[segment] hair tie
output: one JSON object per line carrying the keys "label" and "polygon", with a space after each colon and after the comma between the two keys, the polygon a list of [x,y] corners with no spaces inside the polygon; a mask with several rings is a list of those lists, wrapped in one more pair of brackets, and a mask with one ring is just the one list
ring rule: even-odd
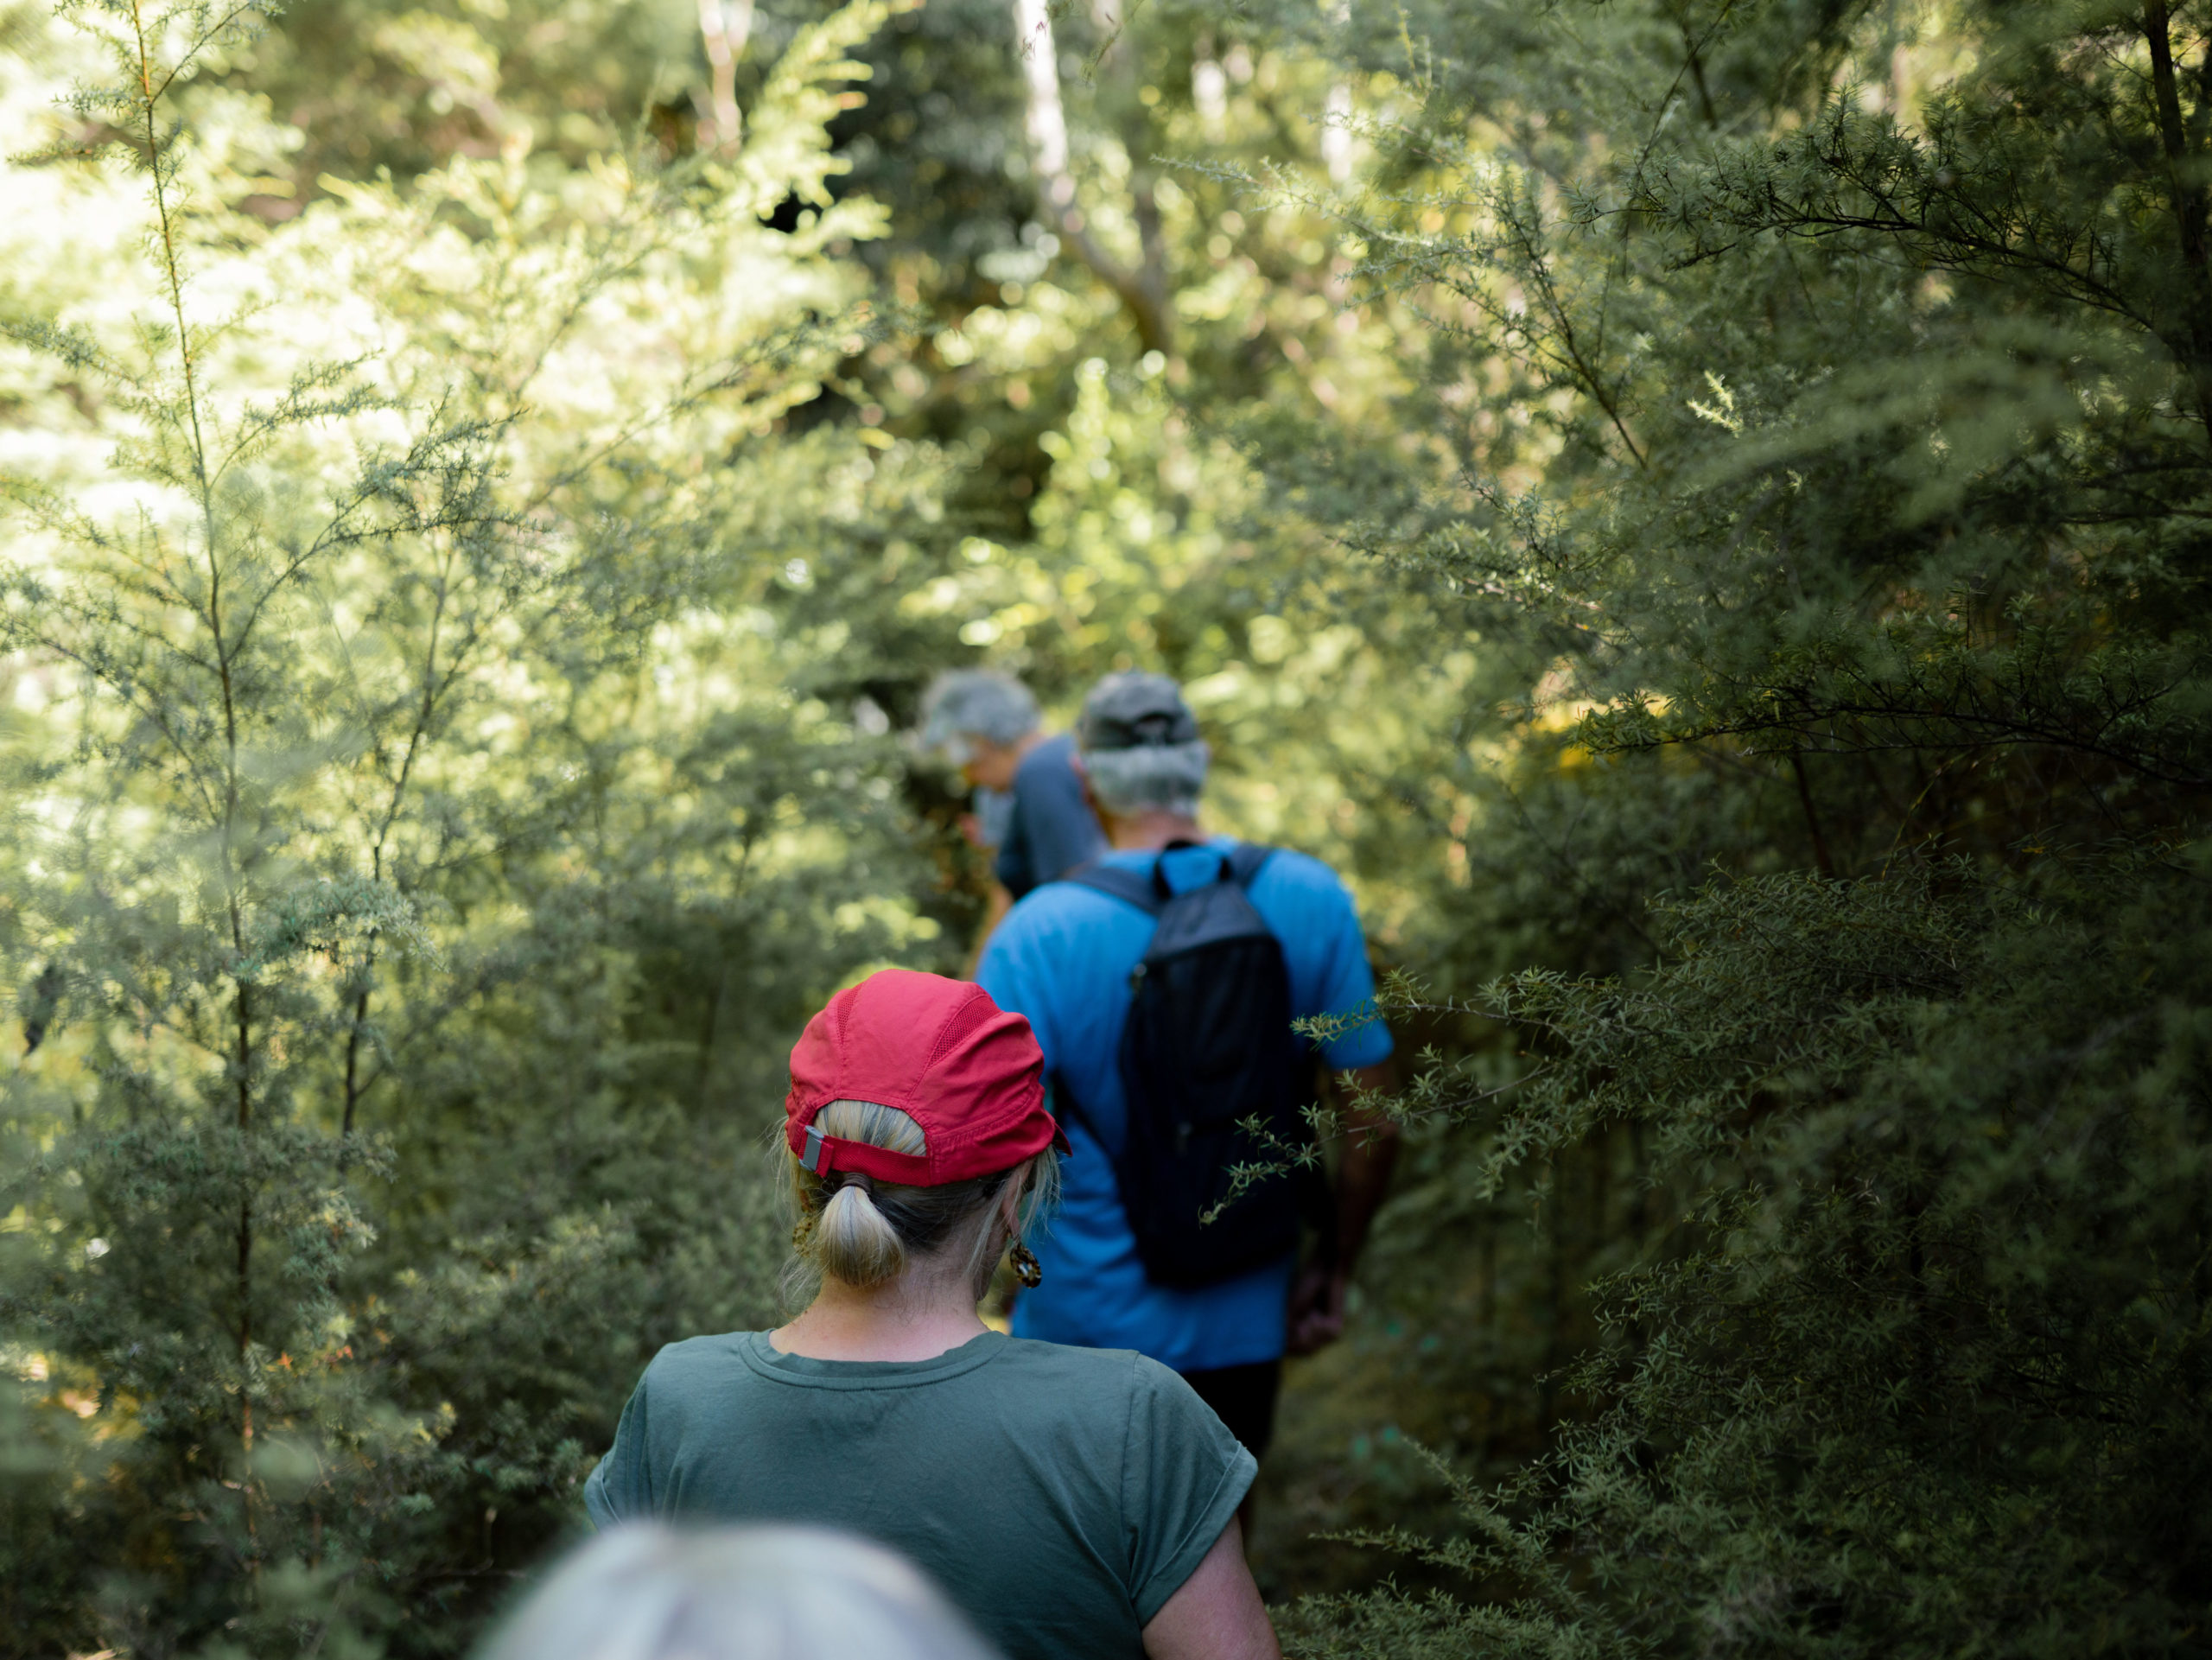
{"label": "hair tie", "polygon": [[835,1179],[830,1187],[825,1201],[847,1186],[857,1186],[873,1203],[874,1191],[872,1178],[866,1173],[855,1170],[833,1172]]}

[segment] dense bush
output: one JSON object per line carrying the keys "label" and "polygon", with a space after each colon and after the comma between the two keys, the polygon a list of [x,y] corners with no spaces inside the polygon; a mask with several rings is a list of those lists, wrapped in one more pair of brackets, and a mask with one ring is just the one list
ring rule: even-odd
{"label": "dense bush", "polygon": [[1260,1568],[1306,1654],[2190,1653],[2209,1619],[2206,1395],[2204,504],[2212,436],[2202,10],[1688,4],[1145,10],[1129,20],[1047,9],[1065,146],[1053,150],[1009,6],[721,8],[728,75],[708,63],[690,0],[160,11],[116,3],[0,13],[12,217],[0,245],[0,439],[11,497],[0,945],[16,993],[0,1271],[0,1629],[9,1652],[454,1653],[575,1518],[574,1493],[643,1358],[672,1336],[765,1318],[780,1255],[755,1153],[791,1034],[826,989],[880,960],[956,967],[977,894],[949,789],[895,741],[932,669],[981,658],[1023,671],[1061,711],[1096,672],[1141,663],[1184,677],[1218,751],[1217,818],[1344,867],[1395,980],[1383,1009],[1426,1060],[1402,1105],[1411,1143],[1345,1344],[1295,1371],[1262,1511]]}
{"label": "dense bush", "polygon": [[[806,472],[816,539],[868,469],[823,445],[755,455],[756,439],[868,320],[823,244],[872,221],[826,201],[823,122],[879,10],[842,12],[796,40],[765,91],[743,161],[534,179],[522,155],[340,191],[267,235],[244,235],[230,203],[287,137],[194,75],[252,44],[242,14],[87,12],[48,49],[95,48],[49,158],[98,169],[82,186],[48,174],[46,251],[91,251],[84,284],[11,320],[12,372],[60,442],[13,482],[22,524],[1,621],[16,653],[4,920],[26,1058],[11,1075],[6,1313],[22,1371],[49,1403],[11,1473],[5,1624],[16,1652],[454,1649],[521,1561],[569,1527],[575,1492],[655,1331],[758,1320],[776,1262],[741,1099],[772,1086],[781,1034],[850,965],[931,932],[914,912],[874,903],[905,858],[885,739],[782,689],[780,633],[771,518],[747,500]],[[760,222],[795,192],[823,210],[799,235]]]}
{"label": "dense bush", "polygon": [[[1447,1168],[1478,1196],[1530,1167],[1556,1212],[1567,1172],[1606,1168],[1626,1132],[1661,1224],[1593,1288],[1599,1338],[1563,1381],[1580,1420],[1494,1492],[1459,1485],[1473,1531],[1395,1542],[1476,1581],[1440,1601],[1363,1596],[1313,1607],[1309,1652],[2171,1653],[2201,1645],[2212,1566],[2195,1498],[2206,1463],[2204,866],[2195,833],[2207,776],[2202,506],[2209,479],[2202,86],[2175,73],[2166,9],[1961,15],[1946,35],[1892,17],[1724,8],[1683,16],[1673,40],[1611,32],[1605,67],[1564,57],[1569,20],[1549,16],[1552,73],[1471,87],[1449,111],[1495,124],[1474,141],[1425,120],[1376,135],[1400,182],[1353,207],[1374,289],[1435,296],[1443,366],[1506,360],[1548,395],[1551,454],[1516,487],[1504,409],[1472,385],[1463,493],[1352,533],[1445,597],[1442,613],[1555,643],[1554,695],[1580,707],[1570,741],[1522,761],[1570,767],[1526,812],[1481,814],[1471,906],[1512,923],[1562,911],[1491,875],[1546,858],[1575,887],[1643,890],[1648,953],[1604,979],[1523,970],[1456,1007],[1504,1025],[1522,1047],[1514,1088],[1494,1063],[1432,1075],[1410,1105],[1463,1126]],[[1687,846],[1722,867],[1705,880],[1668,863]],[[1675,74],[1665,105],[1623,93]]]}

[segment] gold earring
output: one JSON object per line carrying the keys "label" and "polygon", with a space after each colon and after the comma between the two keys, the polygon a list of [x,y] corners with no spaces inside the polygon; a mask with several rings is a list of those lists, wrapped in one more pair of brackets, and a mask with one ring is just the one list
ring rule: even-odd
{"label": "gold earring", "polygon": [[1024,1288],[1033,1289],[1040,1284],[1043,1276],[1041,1264],[1025,1243],[1016,1240],[1011,1247],[1010,1260],[1017,1279]]}

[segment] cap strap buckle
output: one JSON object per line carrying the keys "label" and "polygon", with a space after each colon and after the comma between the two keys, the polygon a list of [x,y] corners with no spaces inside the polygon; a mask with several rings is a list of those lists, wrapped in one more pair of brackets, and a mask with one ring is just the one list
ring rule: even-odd
{"label": "cap strap buckle", "polygon": [[805,1132],[805,1141],[800,1159],[802,1167],[817,1176],[823,1174],[830,1167],[830,1153],[828,1139],[817,1126],[810,1123]]}

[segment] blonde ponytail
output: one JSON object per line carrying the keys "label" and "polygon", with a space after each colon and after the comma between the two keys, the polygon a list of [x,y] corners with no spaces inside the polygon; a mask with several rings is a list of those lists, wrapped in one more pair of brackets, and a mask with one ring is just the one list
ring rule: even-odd
{"label": "blonde ponytail", "polygon": [[906,1252],[896,1230],[876,1207],[867,1188],[850,1182],[833,1193],[816,1219],[812,1235],[812,1252],[823,1271],[844,1282],[864,1289],[895,1277],[906,1266]]}

